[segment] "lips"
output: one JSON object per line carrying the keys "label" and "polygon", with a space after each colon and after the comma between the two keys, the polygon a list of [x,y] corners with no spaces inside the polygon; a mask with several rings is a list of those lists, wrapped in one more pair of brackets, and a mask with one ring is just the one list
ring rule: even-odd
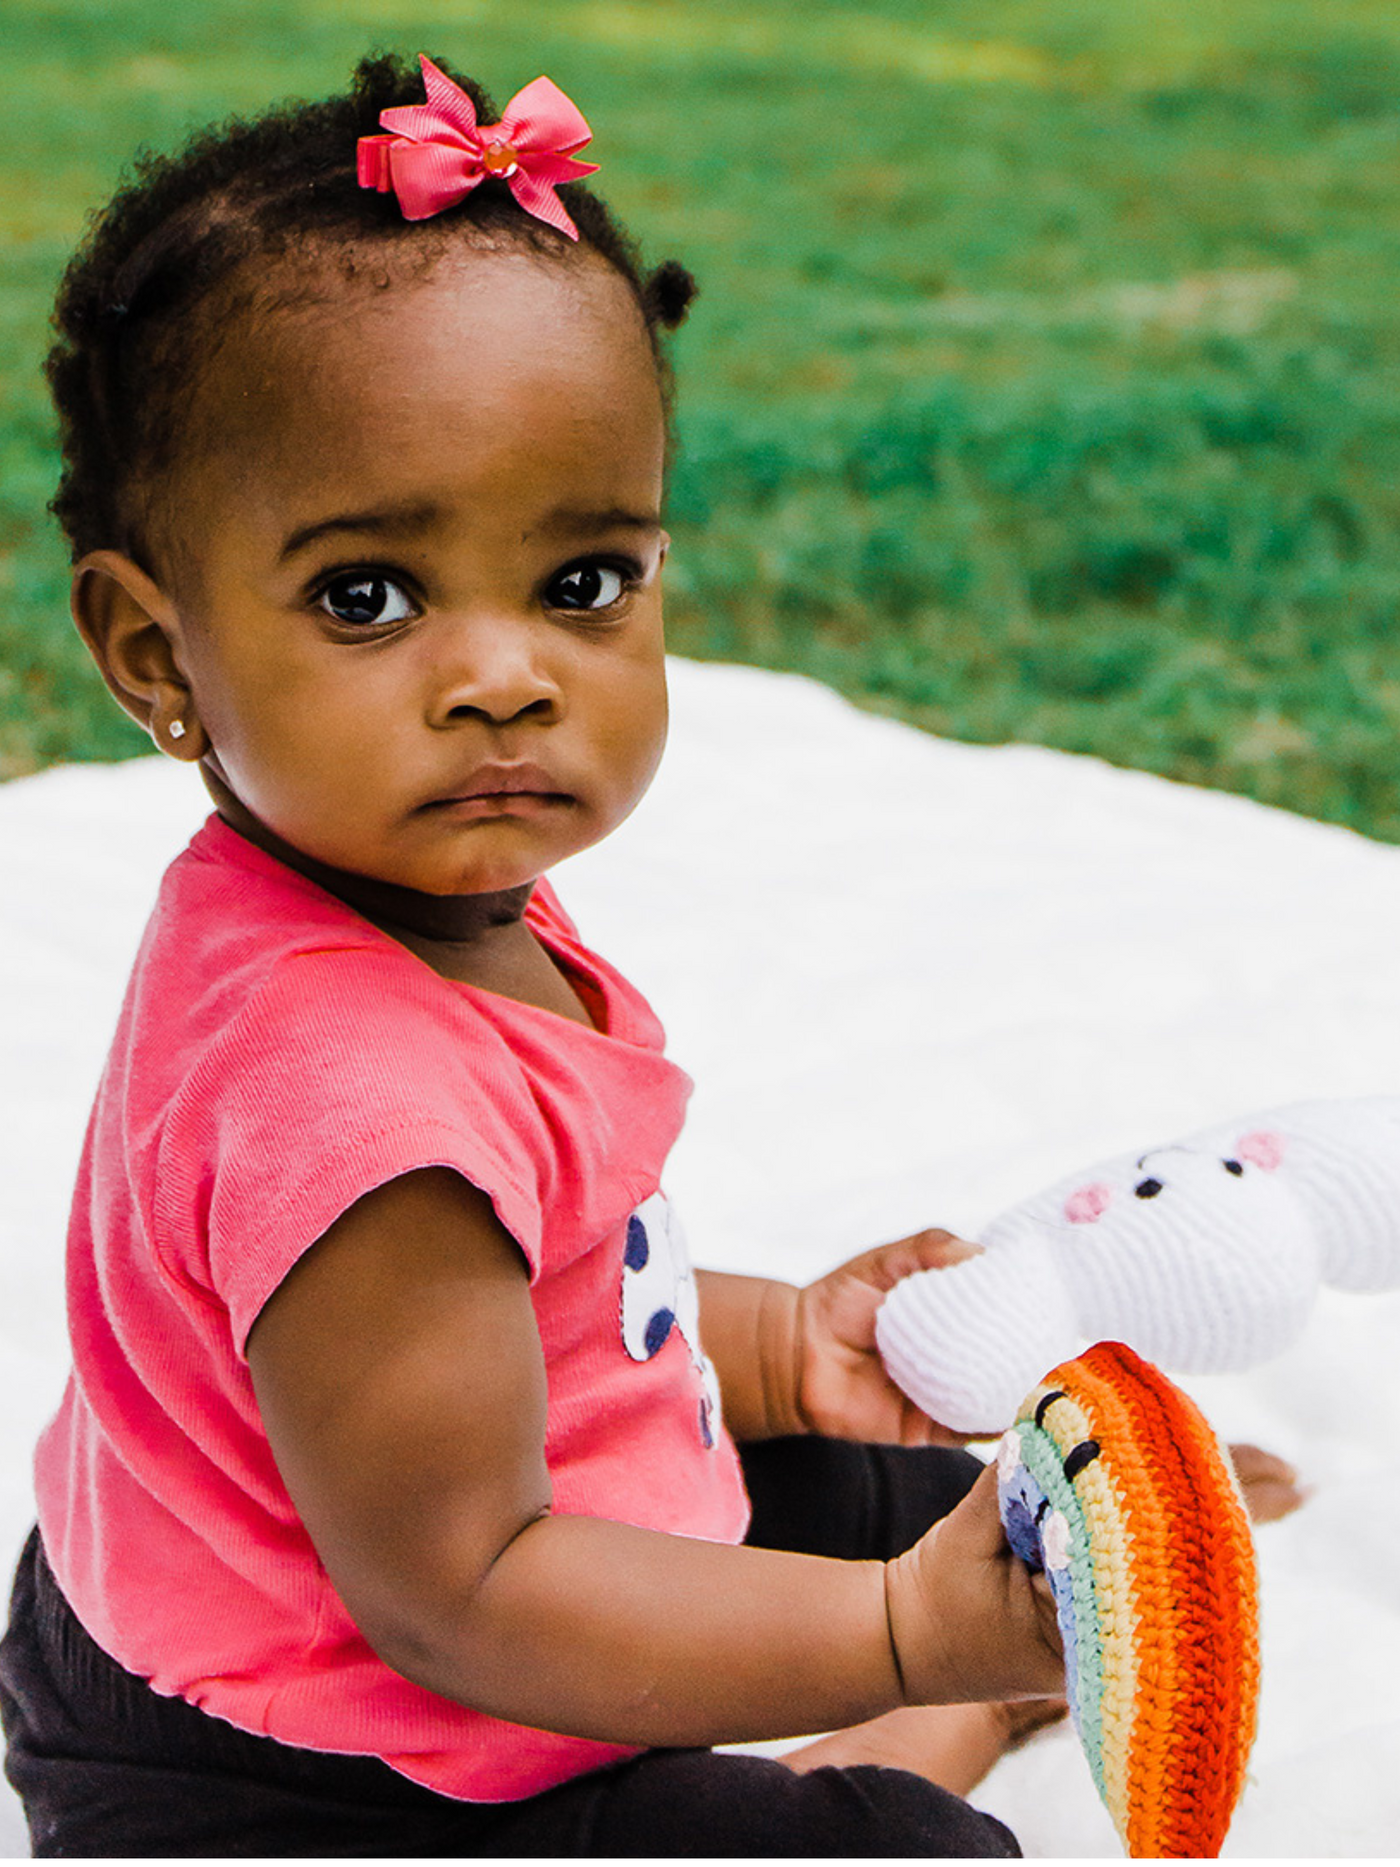
{"label": "lips", "polygon": [[482,807],[498,801],[508,806],[512,803],[564,804],[573,801],[571,794],[561,789],[552,775],[542,767],[528,763],[492,763],[477,768],[465,782],[447,794],[431,800],[426,808],[450,808],[457,805]]}

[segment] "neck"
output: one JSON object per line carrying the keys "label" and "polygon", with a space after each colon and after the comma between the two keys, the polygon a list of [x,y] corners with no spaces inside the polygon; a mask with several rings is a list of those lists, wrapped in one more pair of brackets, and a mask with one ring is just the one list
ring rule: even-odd
{"label": "neck", "polygon": [[493,930],[521,921],[534,887],[533,881],[515,888],[482,894],[436,896],[330,866],[293,847],[247,810],[222,779],[205,766],[202,774],[221,818],[248,841],[312,881],[394,937],[460,946],[478,941]]}

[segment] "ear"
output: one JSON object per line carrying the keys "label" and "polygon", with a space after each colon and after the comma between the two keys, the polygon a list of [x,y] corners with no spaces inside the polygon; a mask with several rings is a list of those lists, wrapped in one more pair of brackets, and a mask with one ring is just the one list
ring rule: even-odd
{"label": "ear", "polygon": [[179,660],[180,619],[175,605],[131,558],[106,548],[86,554],[75,567],[70,598],[73,618],[111,693],[126,712],[150,734],[159,750],[180,761],[197,762],[210,748]]}

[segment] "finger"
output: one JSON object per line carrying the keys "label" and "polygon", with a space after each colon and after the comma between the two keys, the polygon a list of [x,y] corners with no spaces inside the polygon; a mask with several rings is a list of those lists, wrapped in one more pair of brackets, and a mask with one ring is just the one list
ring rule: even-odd
{"label": "finger", "polygon": [[910,1248],[914,1254],[926,1267],[933,1268],[961,1261],[981,1253],[982,1247],[943,1228],[930,1227],[897,1242]]}
{"label": "finger", "polygon": [[928,1414],[900,1389],[886,1373],[884,1377],[886,1387],[897,1403],[897,1443],[906,1447],[937,1447],[947,1449],[964,1449],[969,1442],[969,1436],[954,1431]]}
{"label": "finger", "polygon": [[1053,1614],[1058,1614],[1052,1586],[1044,1570],[1030,1574],[1031,1587],[1041,1604]]}
{"label": "finger", "polygon": [[876,1249],[858,1261],[863,1271],[878,1288],[888,1289],[904,1278],[923,1270],[946,1268],[981,1253],[981,1247],[940,1228],[930,1228]]}
{"label": "finger", "polygon": [[937,1447],[947,1449],[963,1449],[968,1443],[968,1437],[953,1431],[932,1418],[911,1402],[905,1400],[901,1416],[899,1443],[905,1446]]}
{"label": "finger", "polygon": [[997,1561],[1005,1555],[1008,1549],[1003,1532],[998,1505],[997,1473],[994,1466],[986,1466],[949,1516],[941,1521],[951,1529],[956,1524],[959,1541],[964,1539],[968,1557],[973,1560]]}
{"label": "finger", "polygon": [[969,1436],[952,1430],[935,1421],[929,1421],[929,1433],[926,1443],[932,1446],[953,1450],[964,1450],[970,1442]]}

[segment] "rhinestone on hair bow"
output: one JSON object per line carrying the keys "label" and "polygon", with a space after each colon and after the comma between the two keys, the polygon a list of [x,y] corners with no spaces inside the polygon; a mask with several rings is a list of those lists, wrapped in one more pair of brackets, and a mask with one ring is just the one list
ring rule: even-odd
{"label": "rhinestone on hair bow", "polygon": [[524,210],[577,241],[578,231],[555,191],[556,184],[595,173],[598,165],[574,160],[572,152],[590,142],[591,129],[572,101],[545,76],[532,81],[510,100],[499,123],[479,128],[472,99],[423,55],[419,55],[427,98],[423,104],[385,109],[379,121],[390,134],[361,137],[356,148],[359,185],[383,192],[394,191],[407,220],[425,219],[459,202],[488,177],[504,180]]}

